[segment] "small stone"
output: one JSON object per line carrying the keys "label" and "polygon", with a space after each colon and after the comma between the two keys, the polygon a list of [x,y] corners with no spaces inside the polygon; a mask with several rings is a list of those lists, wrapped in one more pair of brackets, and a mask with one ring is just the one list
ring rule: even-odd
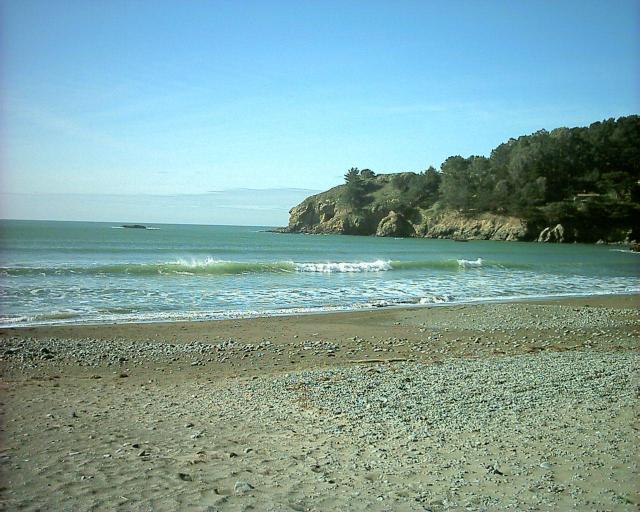
{"label": "small stone", "polygon": [[183,481],[191,481],[193,480],[191,476],[191,475],[184,473],[178,473],[178,477]]}
{"label": "small stone", "polygon": [[234,486],[234,494],[239,495],[241,495],[249,492],[255,488],[252,485],[247,482],[241,481],[237,481]]}
{"label": "small stone", "polygon": [[499,470],[492,465],[488,465],[486,468],[489,473],[497,475],[504,475],[504,473]]}

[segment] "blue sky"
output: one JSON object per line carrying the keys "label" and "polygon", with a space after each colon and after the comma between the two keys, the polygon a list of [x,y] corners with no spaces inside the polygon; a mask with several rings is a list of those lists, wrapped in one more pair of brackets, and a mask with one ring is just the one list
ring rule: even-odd
{"label": "blue sky", "polygon": [[[0,0],[2,31],[2,204],[0,213],[3,217],[184,222],[263,224],[286,224],[288,209],[308,193],[339,184],[346,169],[355,166],[388,173],[437,166],[449,155],[485,154],[510,137],[560,126],[573,126],[640,112],[640,3],[636,1],[339,1],[64,1]],[[210,192],[226,191],[225,210],[201,198]],[[140,202],[150,205],[141,211],[132,197],[157,196]],[[161,206],[183,195],[170,210]],[[269,196],[270,215],[262,202]]]}

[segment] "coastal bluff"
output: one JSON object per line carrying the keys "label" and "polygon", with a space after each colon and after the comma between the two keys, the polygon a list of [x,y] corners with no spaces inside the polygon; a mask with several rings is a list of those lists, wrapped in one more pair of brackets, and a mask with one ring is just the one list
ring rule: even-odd
{"label": "coastal bluff", "polygon": [[[388,237],[417,237],[464,240],[500,240],[509,241],[526,240],[534,237],[527,231],[527,223],[521,218],[484,212],[477,214],[445,209],[418,210],[411,212],[394,211],[393,204],[384,205],[376,202],[364,208],[354,209],[340,201],[340,194],[345,185],[341,185],[330,190],[307,198],[301,203],[290,210],[289,225],[280,231],[295,233],[320,234],[341,234]],[[386,174],[377,177],[384,180]]]}
{"label": "coastal bluff", "polygon": [[432,166],[421,172],[406,172],[379,174],[369,169],[350,168],[344,176],[344,184],[307,198],[291,210],[288,226],[279,231],[295,233],[330,233],[392,237],[419,237],[464,240],[515,240],[561,243],[624,243],[633,247],[640,237],[640,117],[633,115],[595,122],[586,127],[543,129],[531,134],[509,139],[492,150],[489,156],[449,156],[437,169]]}

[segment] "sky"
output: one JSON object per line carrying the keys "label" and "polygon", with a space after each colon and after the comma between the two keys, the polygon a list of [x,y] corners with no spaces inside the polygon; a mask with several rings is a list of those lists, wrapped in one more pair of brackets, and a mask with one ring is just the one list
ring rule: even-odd
{"label": "sky", "polygon": [[230,224],[285,225],[289,209],[310,194],[342,183],[345,171],[352,166],[383,172],[418,171],[441,164],[449,155],[488,155],[492,148],[512,137],[561,126],[581,126],[602,119],[640,113],[640,4],[637,0],[469,1],[364,1],[68,0],[0,0],[0,218]]}

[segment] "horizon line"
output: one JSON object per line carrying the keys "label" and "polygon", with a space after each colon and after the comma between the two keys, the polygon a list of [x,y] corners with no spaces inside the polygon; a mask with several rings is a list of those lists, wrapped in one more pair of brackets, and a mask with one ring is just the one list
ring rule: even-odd
{"label": "horizon line", "polygon": [[166,226],[179,225],[207,226],[218,227],[249,227],[264,228],[268,229],[282,227],[280,226],[250,224],[208,224],[185,222],[143,222],[138,220],[134,221],[107,221],[85,220],[39,219],[29,219],[0,217],[0,222],[8,221],[27,222],[70,222],[85,223],[108,224],[116,224],[116,227],[120,227],[124,224],[160,225],[168,225]]}

